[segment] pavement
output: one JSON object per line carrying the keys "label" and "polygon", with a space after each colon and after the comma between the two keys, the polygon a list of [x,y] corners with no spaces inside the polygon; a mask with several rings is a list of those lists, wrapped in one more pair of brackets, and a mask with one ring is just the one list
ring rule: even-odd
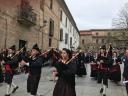
{"label": "pavement", "polygon": [[[76,92],[77,96],[102,96],[99,92],[101,85],[96,83],[96,81],[89,77],[90,75],[90,67],[91,66],[87,65],[87,69],[88,75],[83,77],[76,77]],[[42,94],[44,96],[52,96],[53,91],[55,84],[55,82],[51,81],[50,82],[51,76],[51,68],[49,67],[45,67],[43,68],[42,69],[42,74],[41,79],[39,84],[38,93]],[[19,87],[19,89],[13,94],[10,96],[29,96],[31,95],[27,94],[26,90],[27,74],[22,74],[14,76],[14,81]],[[120,85],[117,85],[110,81],[109,82],[109,87],[107,89],[107,96],[127,96],[126,93],[125,87],[122,83],[121,81]],[[6,91],[6,84],[4,83],[2,84],[0,84],[0,96],[4,96]],[[123,69],[123,65],[121,65],[121,69]]]}

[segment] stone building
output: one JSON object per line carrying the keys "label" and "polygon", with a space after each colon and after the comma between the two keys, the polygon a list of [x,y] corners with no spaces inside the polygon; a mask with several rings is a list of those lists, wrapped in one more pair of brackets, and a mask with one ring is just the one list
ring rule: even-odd
{"label": "stone building", "polygon": [[[33,44],[37,43],[38,44],[40,48],[44,50],[49,48],[50,47],[54,47],[59,48],[60,40],[60,19],[61,5],[65,4],[65,1],[61,0],[0,0],[0,39],[1,43],[0,45],[0,49],[5,48],[7,48],[15,44],[17,48],[17,49],[21,48],[26,44],[28,49],[30,49],[31,48]],[[77,29],[76,25],[74,30],[77,30],[76,27]],[[67,8],[65,11],[69,11]],[[73,18],[68,18],[71,19]]]}
{"label": "stone building", "polygon": [[113,48],[122,49],[125,47],[128,47],[128,36],[127,34],[128,30],[124,29],[94,29],[90,30],[81,30],[80,33],[80,47],[84,50],[97,50],[101,47],[99,46],[106,45],[107,49],[110,42],[111,44],[112,42]]}
{"label": "stone building", "polygon": [[[28,48],[31,48],[33,44],[38,43],[40,47],[42,46],[40,42],[39,44],[40,39],[43,39],[38,37],[40,37],[39,26],[43,23],[43,18],[41,18],[42,14],[41,15],[42,11],[40,7],[40,0],[7,0],[0,0],[0,38],[1,36],[0,41],[1,41],[0,48],[6,48],[10,47],[10,46],[15,44],[17,48],[21,48],[22,47],[26,44]],[[40,22],[41,20],[42,22]]]}
{"label": "stone building", "polygon": [[58,2],[58,0],[46,0],[41,4],[44,4],[42,9],[44,14],[43,14],[45,22],[46,20],[47,22],[46,27],[43,28],[43,48],[46,49],[50,47],[53,47],[58,48],[59,44],[59,40],[60,24],[60,6]]}

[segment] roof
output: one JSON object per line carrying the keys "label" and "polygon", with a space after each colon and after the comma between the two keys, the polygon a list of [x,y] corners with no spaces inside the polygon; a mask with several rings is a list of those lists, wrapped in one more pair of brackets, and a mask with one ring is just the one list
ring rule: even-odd
{"label": "roof", "polygon": [[85,31],[82,32],[81,30],[80,34],[81,36],[84,35],[84,36],[87,35],[92,35],[92,32],[90,31],[83,32]]}
{"label": "roof", "polygon": [[117,31],[124,30],[128,30],[128,29],[91,29],[89,30],[80,30],[80,32],[84,32],[91,31]]}

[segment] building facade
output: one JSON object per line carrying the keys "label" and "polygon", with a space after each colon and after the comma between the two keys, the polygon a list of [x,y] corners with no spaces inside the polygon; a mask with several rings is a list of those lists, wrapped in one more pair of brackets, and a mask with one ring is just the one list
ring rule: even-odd
{"label": "building facade", "polygon": [[[0,36],[1,37],[0,40],[2,43],[0,44],[0,48],[6,48],[10,47],[10,46],[15,44],[17,48],[21,48],[22,47],[26,44],[28,48],[31,48],[34,43],[38,43],[40,38],[39,37],[39,31],[37,29],[40,24],[39,20],[40,21],[44,21],[42,20],[40,20],[41,15],[40,4],[40,0],[7,0],[1,0],[0,3]],[[41,48],[41,43],[39,45]]]}
{"label": "building facade", "polygon": [[124,29],[94,29],[90,30],[81,30],[80,33],[80,47],[84,50],[99,50],[100,46],[105,45],[106,45],[107,49],[110,42],[111,44],[112,42],[113,48],[122,49],[125,47],[128,47],[128,38],[127,40],[128,35],[127,34],[128,30]]}
{"label": "building facade", "polygon": [[[0,42],[1,40],[0,49],[11,47],[10,46],[15,44],[17,48],[18,49],[22,48],[25,44],[29,50],[33,45],[33,44],[37,43],[41,49],[45,50],[51,47],[59,48],[60,46],[60,31],[62,27],[61,23],[60,16],[61,9],[66,8],[67,8],[65,11],[70,11],[68,10],[67,6],[61,6],[66,2],[62,0],[10,0],[1,0],[0,3]],[[74,43],[75,40],[78,40],[79,36],[75,36],[71,38],[71,35],[69,34],[70,41],[68,39],[68,43],[71,41],[72,44],[74,44],[74,47],[77,47],[79,43]],[[73,32],[78,34],[78,30],[76,26],[77,25],[73,26],[72,25],[72,30],[75,30],[71,32]],[[66,30],[70,27],[68,27],[64,29],[65,31],[63,32],[70,32]],[[70,19],[71,19],[72,22],[73,18],[72,18],[67,18]],[[64,47],[70,48],[65,45]],[[73,25],[75,23],[73,20]]]}
{"label": "building facade", "polygon": [[59,39],[60,23],[60,7],[58,1],[59,0],[42,0],[42,9],[44,18],[44,22],[45,20],[47,23],[45,27],[44,27],[42,31],[43,31],[43,47],[44,49],[48,49],[49,47],[53,47],[58,48],[59,44]]}
{"label": "building facade", "polygon": [[59,0],[59,2],[61,7],[60,8],[60,36],[59,49],[65,48],[72,49],[77,49],[79,45],[79,32],[75,22],[72,16],[72,15],[69,10],[64,0]]}

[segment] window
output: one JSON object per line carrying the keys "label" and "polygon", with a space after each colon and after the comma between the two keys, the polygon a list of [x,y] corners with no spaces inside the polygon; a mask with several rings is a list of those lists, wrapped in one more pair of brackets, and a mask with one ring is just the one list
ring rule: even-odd
{"label": "window", "polygon": [[96,41],[97,45],[99,41],[97,38]]}
{"label": "window", "polygon": [[72,25],[70,23],[70,32],[72,32]]}
{"label": "window", "polygon": [[60,29],[60,41],[63,41],[63,29]]}
{"label": "window", "polygon": [[102,39],[102,43],[104,43],[104,39]]}
{"label": "window", "polygon": [[97,32],[96,35],[97,36],[100,34]]}
{"label": "window", "polygon": [[19,40],[19,49],[23,48],[25,46],[27,42],[28,41],[23,40]]}
{"label": "window", "polygon": [[67,18],[66,16],[65,26],[67,27]]}
{"label": "window", "polygon": [[49,47],[51,47],[52,43],[52,38],[49,38]]}
{"label": "window", "polygon": [[63,16],[63,12],[61,10],[60,15],[60,20],[62,21]]}
{"label": "window", "polygon": [[82,44],[84,44],[84,38],[82,41]]}
{"label": "window", "polygon": [[70,37],[70,47],[72,47],[72,37]]}
{"label": "window", "polygon": [[53,7],[53,0],[50,0],[50,9],[54,8]]}
{"label": "window", "polygon": [[54,22],[51,18],[49,28],[49,36],[51,36],[51,38],[54,34]]}
{"label": "window", "polygon": [[66,32],[65,37],[65,44],[68,44],[68,34]]}
{"label": "window", "polygon": [[75,34],[75,29],[73,27],[73,37]]}

